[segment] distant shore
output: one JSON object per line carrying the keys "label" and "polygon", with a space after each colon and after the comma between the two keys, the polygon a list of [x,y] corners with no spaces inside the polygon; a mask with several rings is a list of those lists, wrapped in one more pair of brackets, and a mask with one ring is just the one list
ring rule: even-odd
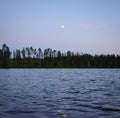
{"label": "distant shore", "polygon": [[105,55],[104,54],[98,55],[94,55],[81,53],[77,52],[77,53],[69,51],[68,51],[65,53],[63,53],[59,50],[54,50],[50,48],[48,48],[42,51],[42,48],[34,49],[31,47],[23,48],[22,50],[16,49],[16,50],[12,52],[6,44],[3,44],[1,49],[0,50],[0,68],[120,68],[120,55],[111,54]]}

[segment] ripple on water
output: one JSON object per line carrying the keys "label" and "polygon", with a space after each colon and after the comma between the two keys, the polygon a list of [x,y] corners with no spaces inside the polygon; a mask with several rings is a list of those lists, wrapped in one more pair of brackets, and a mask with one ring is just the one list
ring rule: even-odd
{"label": "ripple on water", "polygon": [[0,117],[3,118],[119,118],[120,116],[120,69],[112,69],[114,70],[108,69],[52,69],[11,69],[9,70],[5,69],[0,71]]}

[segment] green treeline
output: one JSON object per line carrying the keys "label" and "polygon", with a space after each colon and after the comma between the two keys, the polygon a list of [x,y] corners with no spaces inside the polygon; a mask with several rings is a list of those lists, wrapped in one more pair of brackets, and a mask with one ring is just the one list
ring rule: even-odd
{"label": "green treeline", "polygon": [[41,48],[35,49],[32,47],[23,48],[22,50],[16,49],[15,51],[11,52],[9,48],[5,43],[4,45],[3,43],[2,48],[0,48],[0,68],[120,68],[120,55],[113,55],[115,54],[109,55],[93,55],[95,56],[88,54],[84,54],[76,53],[69,51],[65,52],[67,53],[62,53],[61,51],[53,50],[50,48],[48,48],[43,51],[42,50]]}

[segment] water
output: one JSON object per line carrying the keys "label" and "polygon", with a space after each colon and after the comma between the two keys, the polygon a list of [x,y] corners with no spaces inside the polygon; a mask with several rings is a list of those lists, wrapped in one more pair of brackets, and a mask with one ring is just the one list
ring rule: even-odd
{"label": "water", "polygon": [[0,69],[0,118],[120,118],[120,69]]}

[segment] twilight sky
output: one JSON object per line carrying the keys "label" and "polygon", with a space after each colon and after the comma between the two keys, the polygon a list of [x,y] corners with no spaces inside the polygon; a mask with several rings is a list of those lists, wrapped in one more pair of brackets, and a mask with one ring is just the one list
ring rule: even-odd
{"label": "twilight sky", "polygon": [[94,54],[120,54],[120,0],[0,0],[0,48],[4,42],[9,46],[11,50],[16,49],[21,49],[24,47],[31,46],[34,48],[40,48],[44,49],[49,47],[53,49],[60,50],[64,52],[70,50],[76,52],[80,52]]}

